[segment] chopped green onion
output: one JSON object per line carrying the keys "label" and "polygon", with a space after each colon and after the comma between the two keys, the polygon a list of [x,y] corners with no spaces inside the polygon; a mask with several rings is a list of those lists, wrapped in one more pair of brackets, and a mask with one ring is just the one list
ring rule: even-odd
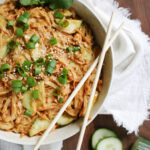
{"label": "chopped green onion", "polygon": [[59,83],[63,84],[67,84],[67,79],[68,81],[67,77],[68,79],[67,75],[68,77],[68,70],[64,68],[62,72],[62,75],[59,75],[58,78]]}
{"label": "chopped green onion", "polygon": [[7,47],[9,48],[7,49],[13,50],[17,48],[19,44],[16,40],[12,40],[10,42],[9,40]]}
{"label": "chopped green onion", "polygon": [[34,90],[33,93],[33,95],[34,99],[38,99],[39,97],[39,91],[38,90]]}
{"label": "chopped green onion", "polygon": [[23,64],[23,67],[26,72],[28,72],[30,69],[32,62],[31,62],[27,60],[25,60]]}
{"label": "chopped green onion", "polygon": [[9,28],[14,26],[14,21],[8,21],[7,26]]}
{"label": "chopped green onion", "polygon": [[28,110],[25,110],[24,115],[29,116],[29,118],[32,114],[32,112]]}
{"label": "chopped green onion", "polygon": [[79,46],[75,46],[73,51],[79,51],[81,48]]}
{"label": "chopped green onion", "polygon": [[61,94],[62,90],[62,88],[58,88],[54,89],[54,90],[52,94],[53,94],[53,96],[57,97]]}
{"label": "chopped green onion", "polygon": [[63,103],[63,98],[60,97],[59,99],[59,103]]}
{"label": "chopped green onion", "polygon": [[2,71],[0,74],[0,78],[3,78],[4,77],[4,73]]}
{"label": "chopped green onion", "polygon": [[12,83],[12,87],[14,88],[18,88],[22,87],[22,80],[13,80]]}
{"label": "chopped green onion", "polygon": [[39,59],[35,61],[35,63],[38,67],[39,66],[45,65],[46,62],[45,62],[44,58],[39,58]]}
{"label": "chopped green onion", "polygon": [[23,25],[23,31],[26,31],[29,27],[29,25],[27,23]]}
{"label": "chopped green onion", "polygon": [[39,75],[40,74],[42,69],[41,68],[40,66],[36,66],[35,69],[34,73],[35,75]]}
{"label": "chopped green onion", "polygon": [[13,90],[12,88],[13,92],[19,93],[17,92],[21,92],[22,82],[22,80],[13,80],[12,82],[12,86]]}
{"label": "chopped green onion", "polygon": [[64,17],[64,15],[58,11],[56,10],[54,13],[55,18],[63,19]]}
{"label": "chopped green onion", "polygon": [[58,79],[59,83],[63,84],[67,84],[67,76],[61,75],[57,77],[59,78]]}
{"label": "chopped green onion", "polygon": [[28,42],[26,46],[27,49],[35,49],[35,43],[32,42]]}
{"label": "chopped green onion", "polygon": [[68,49],[65,49],[69,52],[75,51],[73,52],[78,51],[81,49],[79,46],[71,47],[72,46],[66,48]]}
{"label": "chopped green onion", "polygon": [[24,67],[22,67],[19,65],[17,65],[17,70],[20,76],[21,74],[22,77],[26,77],[26,73],[25,72]]}
{"label": "chopped green onion", "polygon": [[23,86],[22,89],[23,92],[25,92],[29,89],[27,87]]}
{"label": "chopped green onion", "polygon": [[50,66],[54,68],[55,68],[56,64],[56,60],[55,59],[51,59],[49,63]]}
{"label": "chopped green onion", "polygon": [[52,75],[53,72],[55,68],[56,64],[56,60],[54,59],[52,59],[52,60],[48,62],[46,69],[46,73]]}
{"label": "chopped green onion", "polygon": [[36,84],[36,82],[34,78],[32,77],[28,77],[27,79],[27,83],[29,87],[34,87]]}
{"label": "chopped green onion", "polygon": [[74,51],[73,50],[73,47],[69,46],[71,47],[67,47],[67,51],[70,52]]}
{"label": "chopped green onion", "polygon": [[34,43],[38,43],[39,41],[39,37],[35,34],[33,34],[30,40],[30,41]]}
{"label": "chopped green onion", "polygon": [[17,19],[18,23],[24,24],[27,24],[29,17],[30,19],[30,14],[28,12],[24,12],[24,14],[19,16],[18,21]]}
{"label": "chopped green onion", "polygon": [[19,37],[23,37],[23,29],[21,28],[17,28],[16,33],[17,36]]}
{"label": "chopped green onion", "polygon": [[17,21],[19,22],[17,23],[26,24],[28,22],[28,18],[27,18],[22,15],[20,15]]}
{"label": "chopped green onion", "polygon": [[3,72],[11,70],[10,69],[10,65],[8,64],[2,64],[1,67],[1,71]]}
{"label": "chopped green onion", "polygon": [[27,12],[24,12],[23,16],[28,19],[29,19],[31,15]]}
{"label": "chopped green onion", "polygon": [[69,75],[68,74],[68,70],[64,68],[63,69],[62,74],[65,76]]}
{"label": "chopped green onion", "polygon": [[19,93],[20,91],[21,93],[21,88],[15,87],[13,88],[13,92]]}
{"label": "chopped green onion", "polygon": [[53,45],[57,44],[57,39],[56,38],[52,38],[51,40],[50,38],[50,45]]}

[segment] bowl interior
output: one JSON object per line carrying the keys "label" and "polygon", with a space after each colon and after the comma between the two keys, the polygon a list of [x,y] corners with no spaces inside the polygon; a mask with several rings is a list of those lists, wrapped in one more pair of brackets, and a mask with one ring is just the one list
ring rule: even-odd
{"label": "bowl interior", "polygon": [[[96,42],[102,47],[105,37],[106,34],[105,33],[104,28],[102,24],[93,11],[85,4],[84,3],[77,0],[75,0],[73,4],[73,7],[76,11],[79,16],[85,21],[89,24],[94,34]],[[95,118],[99,111],[99,110],[107,95],[110,87],[113,69],[112,70],[113,63],[112,52],[110,48],[106,55],[105,60],[105,65],[103,75],[103,87],[101,92],[96,103],[93,108],[91,112],[92,119],[89,123]],[[51,133],[49,135],[46,139],[43,144],[48,144],[63,140],[74,135],[75,134],[79,131],[82,121],[82,119],[79,119],[79,120],[64,127],[57,129]],[[37,141],[40,138],[37,136],[31,138],[27,137],[20,138],[20,135],[18,134],[12,133],[10,132],[0,131],[0,139],[14,143],[28,145],[34,145]]]}

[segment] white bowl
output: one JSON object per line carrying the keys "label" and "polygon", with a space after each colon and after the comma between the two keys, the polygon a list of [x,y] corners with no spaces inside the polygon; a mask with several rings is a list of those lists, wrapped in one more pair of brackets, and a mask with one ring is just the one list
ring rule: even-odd
{"label": "white bowl", "polygon": [[[97,43],[102,47],[106,33],[105,34],[104,28],[101,22],[98,18],[96,14],[85,4],[84,3],[77,0],[75,0],[73,4],[73,8],[75,9],[77,13],[83,20],[89,24],[93,32]],[[103,75],[103,87],[101,92],[96,103],[93,108],[91,114],[92,118],[93,119],[89,121],[89,123],[95,118],[99,111],[99,110],[107,95],[111,84],[112,75],[113,71],[113,61],[112,52],[111,48],[110,48],[105,58],[105,65]],[[79,119],[79,120],[64,127],[57,129],[51,133],[49,135],[45,140],[43,143],[44,144],[48,144],[64,140],[74,135],[79,131],[82,121],[82,119]],[[21,135],[10,132],[0,131],[0,139],[10,142],[18,144],[28,145],[32,145],[36,144],[36,143],[39,138],[39,136],[31,137],[26,137],[20,138],[20,136]]]}

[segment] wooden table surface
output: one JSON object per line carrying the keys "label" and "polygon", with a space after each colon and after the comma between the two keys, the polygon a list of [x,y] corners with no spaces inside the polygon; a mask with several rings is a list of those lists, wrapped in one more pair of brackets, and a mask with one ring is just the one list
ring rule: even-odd
{"label": "wooden table surface", "polygon": [[[91,134],[92,134],[95,129],[103,127],[108,128],[113,130],[117,133],[119,137],[123,142],[124,146],[124,150],[130,150],[132,145],[135,141],[136,139],[136,135],[135,137],[134,133],[127,135],[127,131],[123,128],[121,127],[117,127],[116,123],[113,120],[112,116],[110,115],[98,115],[95,120],[87,127],[85,136],[82,147],[82,150],[91,150],[90,143]],[[142,23],[142,30],[150,36],[150,19],[149,15],[150,9],[150,0],[118,0],[120,6],[128,8],[131,10],[132,14],[131,18],[136,19],[134,18],[138,18]],[[77,143],[79,134],[76,135],[64,141],[64,143],[63,150],[75,150],[76,148]],[[139,135],[145,138],[150,140],[150,121],[145,121],[143,125],[141,126],[139,131]]]}

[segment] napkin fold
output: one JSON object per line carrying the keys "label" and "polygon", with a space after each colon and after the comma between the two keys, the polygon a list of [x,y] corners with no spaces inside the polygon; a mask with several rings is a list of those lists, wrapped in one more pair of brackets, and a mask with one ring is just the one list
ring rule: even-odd
{"label": "napkin fold", "polygon": [[[100,115],[102,113],[112,114],[116,122],[119,126],[121,125],[127,129],[129,133],[133,132],[138,133],[138,129],[145,119],[148,119],[149,114],[148,110],[150,107],[150,79],[149,81],[150,73],[150,38],[146,34],[141,31],[141,25],[140,21],[136,20],[131,20],[130,17],[131,14],[128,9],[124,8],[120,8],[118,2],[111,0],[81,0],[94,10],[101,20],[106,28],[107,26],[112,12],[115,12],[115,19],[113,29],[113,33],[117,27],[124,21],[125,25],[119,36],[113,44],[114,64],[114,72],[112,84],[110,91],[100,111]],[[33,148],[32,146],[22,146],[5,142],[0,140],[0,150],[29,150]],[[60,150],[62,147],[62,142],[40,147],[40,150]]]}

